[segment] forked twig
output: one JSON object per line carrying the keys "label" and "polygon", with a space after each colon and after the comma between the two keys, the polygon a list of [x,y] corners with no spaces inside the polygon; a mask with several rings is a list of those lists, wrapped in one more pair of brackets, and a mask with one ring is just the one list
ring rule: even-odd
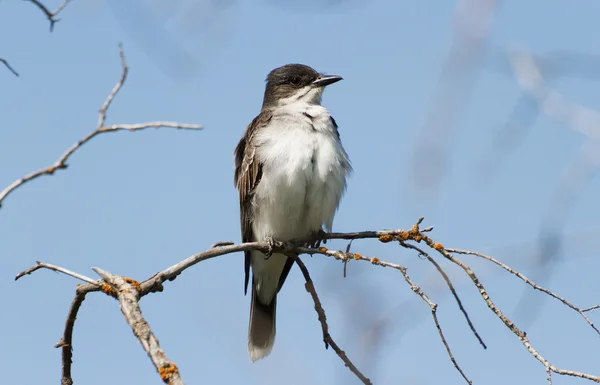
{"label": "forked twig", "polygon": [[169,128],[195,130],[200,130],[203,128],[201,125],[162,121],[131,124],[123,124],[105,125],[107,112],[115,97],[122,87],[127,77],[128,70],[122,46],[120,46],[120,56],[122,69],[122,73],[119,80],[113,88],[104,102],[99,111],[99,116],[97,125],[95,129],[70,147],[51,165],[28,174],[16,180],[0,192],[0,208],[4,199],[15,190],[26,183],[45,175],[53,175],[55,171],[65,169],[68,167],[67,161],[75,152],[92,139],[100,134],[119,131],[136,131],[151,128]]}

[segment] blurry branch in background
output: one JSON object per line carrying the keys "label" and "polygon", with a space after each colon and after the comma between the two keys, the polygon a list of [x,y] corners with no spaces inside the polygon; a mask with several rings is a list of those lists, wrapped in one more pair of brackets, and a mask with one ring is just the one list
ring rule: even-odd
{"label": "blurry branch in background", "polygon": [[[577,197],[593,177],[600,166],[600,112],[571,102],[566,97],[547,87],[542,70],[536,61],[533,55],[526,51],[510,53],[510,59],[515,76],[523,93],[537,104],[537,110],[557,121],[562,123],[572,130],[582,135],[584,140],[580,148],[569,163],[565,167],[555,188],[552,193],[550,200],[539,236],[539,249],[536,260],[546,269],[544,277],[549,277],[555,261],[559,259],[563,247],[560,242],[563,227]],[[534,310],[542,304],[531,305],[533,301],[524,295],[519,307],[529,313],[530,319],[540,313]]]}
{"label": "blurry branch in background", "polygon": [[37,6],[46,16],[50,23],[50,32],[53,32],[54,26],[56,22],[61,21],[57,17],[72,0],[65,0],[55,11],[51,11],[41,2],[37,0],[24,0],[30,2]]}
{"label": "blurry branch in background", "polygon": [[460,0],[455,15],[454,34],[450,49],[443,65],[439,79],[425,116],[425,121],[419,131],[411,162],[413,187],[420,193],[434,193],[439,190],[448,161],[449,152],[468,105],[470,94],[476,82],[479,68],[484,57],[487,38],[491,28],[494,13],[500,2],[499,0]]}
{"label": "blurry branch in background", "polygon": [[[542,54],[533,54],[525,51],[508,53],[506,49],[502,47],[492,46],[485,68],[514,80],[516,76],[519,85],[523,80],[526,84],[521,84],[521,95],[517,101],[507,121],[499,127],[488,147],[483,150],[480,160],[474,163],[479,167],[478,173],[488,184],[495,177],[502,162],[522,141],[542,111],[538,102],[540,97],[548,90],[547,85],[561,78],[580,78],[588,80],[600,80],[600,55],[563,51],[553,51]],[[534,79],[525,80],[532,75],[531,71],[535,72],[536,82],[542,81],[541,85],[543,89],[533,90],[529,87],[525,88],[527,83]],[[523,61],[526,55],[529,58]]]}
{"label": "blurry branch in background", "polygon": [[127,77],[128,70],[122,46],[120,46],[120,56],[122,68],[122,73],[119,80],[109,94],[99,111],[99,118],[95,129],[87,135],[74,144],[63,153],[58,160],[48,167],[40,169],[24,176],[16,180],[0,192],[0,208],[4,199],[11,193],[24,184],[41,176],[46,175],[53,175],[55,171],[68,168],[67,161],[72,154],[92,139],[100,134],[121,131],[136,131],[151,128],[168,128],[198,130],[202,129],[202,125],[181,123],[165,121],[159,121],[130,124],[121,124],[105,125],[107,112],[114,98],[122,87]]}
{"label": "blurry branch in background", "polygon": [[7,68],[10,71],[16,76],[18,77],[19,75],[17,71],[8,63],[6,59],[0,57],[0,63],[3,63]]}
{"label": "blurry branch in background", "polygon": [[[502,54],[508,58],[509,75],[517,79],[522,95],[508,121],[498,132],[491,148],[485,152],[485,161],[478,162],[482,167],[480,174],[485,174],[488,180],[494,177],[500,159],[514,149],[528,132],[535,120],[541,113],[563,124],[573,131],[583,136],[584,140],[579,150],[565,167],[552,194],[538,236],[538,249],[535,254],[535,261],[542,270],[537,274],[540,281],[548,281],[564,247],[561,240],[564,226],[577,197],[589,182],[600,167],[600,112],[574,103],[548,86],[549,81],[563,76],[575,76],[587,79],[597,79],[599,75],[600,56],[595,55],[560,52],[553,52],[537,56],[525,50],[520,50]],[[527,315],[531,322],[540,314],[538,310],[542,302],[532,300],[527,291],[522,298],[518,306]],[[501,62],[500,58],[496,57],[495,62]]]}
{"label": "blurry branch in background", "polygon": [[[240,0],[181,0],[159,1],[139,1],[105,0],[106,9],[110,11],[125,33],[136,43],[137,47],[145,52],[153,63],[169,77],[181,80],[195,75],[208,62],[218,55],[213,55],[221,50],[226,40],[230,38],[240,17]],[[253,4],[261,2],[294,13],[305,12],[319,14],[330,12],[337,12],[365,4],[367,0],[253,0]]]}
{"label": "blurry branch in background", "polygon": [[[487,41],[494,12],[500,4],[500,0],[461,0],[458,5],[456,11],[453,41],[444,63],[423,124],[418,135],[412,161],[413,185],[420,194],[438,191],[448,164],[452,143],[467,109],[470,93],[475,85],[480,69],[491,67],[512,79],[517,78],[522,93],[507,121],[495,135],[489,147],[484,149],[480,160],[474,163],[479,168],[478,175],[488,184],[497,173],[500,160],[516,147],[541,113],[566,125],[586,138],[580,149],[566,167],[554,191],[538,234],[538,246],[534,257],[540,270],[536,278],[541,281],[548,281],[564,247],[561,243],[564,224],[578,195],[600,167],[600,112],[583,107],[571,102],[567,98],[548,88],[547,81],[567,76],[600,80],[600,56],[560,51],[535,56],[526,52],[512,53],[507,61],[506,49],[488,45]],[[528,290],[517,307],[526,313],[531,323],[540,313],[539,309],[543,302],[532,301]]]}
{"label": "blurry branch in background", "polygon": [[507,154],[517,146],[541,112],[545,113],[549,117],[567,125],[567,127],[589,139],[600,139],[600,113],[573,103],[547,86],[549,82],[560,77],[581,77],[587,79],[600,79],[600,56],[565,52],[554,52],[543,55],[535,55],[524,50],[507,53],[505,49],[495,48],[492,60],[496,68],[503,74],[516,79],[522,94],[508,120],[497,133],[489,148],[484,151],[484,155],[478,165],[482,165],[481,174],[490,177],[495,176],[495,170],[498,166],[491,163],[498,163],[500,156]]}
{"label": "blurry branch in background", "polygon": [[[63,336],[56,346],[62,348],[62,359],[63,365],[62,384],[72,384],[71,372],[72,352],[72,334],[75,320],[81,304],[87,293],[101,291],[119,300],[123,314],[155,366],[161,377],[168,384],[182,384],[177,366],[167,359],[150,327],[142,317],[138,302],[140,298],[151,293],[163,291],[165,282],[173,280],[187,269],[205,260],[228,254],[249,250],[258,250],[264,253],[282,253],[294,258],[302,272],[306,282],[305,287],[313,300],[322,330],[325,347],[331,346],[347,367],[365,384],[371,384],[370,380],[359,370],[338,346],[330,335],[323,307],[307,269],[298,256],[302,254],[321,255],[339,260],[345,265],[353,261],[367,262],[373,265],[397,270],[411,289],[428,305],[437,331],[450,359],[467,383],[472,384],[455,359],[437,317],[438,306],[407,273],[407,267],[350,251],[350,246],[344,251],[330,250],[324,247],[310,248],[303,246],[313,240],[304,238],[287,242],[273,241],[241,243],[219,242],[209,249],[191,256],[141,282],[119,276],[94,268],[103,279],[97,281],[59,267],[40,262],[17,275],[16,280],[39,269],[51,269],[80,279],[87,283],[77,286],[76,294],[68,314]],[[483,347],[484,343],[477,334],[459,298],[443,268],[424,250],[425,246],[442,258],[460,267],[471,281],[488,307],[520,341],[529,353],[543,365],[546,371],[548,383],[552,384],[552,373],[586,379],[600,383],[600,376],[558,368],[545,359],[532,345],[525,333],[498,308],[473,270],[455,254],[473,255],[496,264],[536,289],[559,301],[580,314],[596,333],[600,332],[585,313],[599,307],[595,305],[585,308],[580,308],[549,290],[536,284],[517,271],[491,257],[476,252],[447,248],[428,237],[433,228],[420,229],[421,217],[413,227],[407,230],[388,230],[325,234],[323,239],[376,239],[383,243],[397,243],[400,247],[415,251],[432,263],[445,280],[469,324]]]}

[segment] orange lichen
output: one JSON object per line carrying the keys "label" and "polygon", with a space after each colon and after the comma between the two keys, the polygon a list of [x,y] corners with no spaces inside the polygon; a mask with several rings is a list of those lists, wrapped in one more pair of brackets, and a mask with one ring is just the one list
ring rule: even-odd
{"label": "orange lichen", "polygon": [[362,257],[362,255],[357,253],[354,253],[354,259],[356,260],[360,260]]}
{"label": "orange lichen", "polygon": [[130,278],[125,277],[124,280],[124,281],[128,283],[139,292],[140,290],[141,292],[141,286],[139,282]]}
{"label": "orange lichen", "polygon": [[378,264],[380,263],[380,259],[376,257],[373,257],[370,262],[373,264]]}
{"label": "orange lichen", "polygon": [[420,242],[422,240],[422,236],[421,235],[417,235],[413,238],[416,242]]}
{"label": "orange lichen", "polygon": [[178,368],[174,363],[170,362],[166,364],[159,368],[159,373],[162,379],[165,383],[168,383],[172,377],[174,375],[178,373]]}
{"label": "orange lichen", "polygon": [[111,286],[105,283],[103,285],[102,283],[101,289],[105,294],[113,296],[115,294]]}
{"label": "orange lichen", "polygon": [[325,247],[320,247],[319,250],[324,253],[328,251],[329,250]]}
{"label": "orange lichen", "polygon": [[387,243],[393,240],[393,237],[390,235],[383,235],[379,237],[379,241],[383,243]]}
{"label": "orange lichen", "polygon": [[47,173],[51,175],[55,172],[56,168],[57,167],[50,167],[47,169]]}
{"label": "orange lichen", "polygon": [[408,240],[410,238],[410,234],[408,233],[409,232],[401,231],[398,236],[402,239],[404,240]]}
{"label": "orange lichen", "polygon": [[438,251],[443,250],[443,245],[441,243],[437,243],[435,244],[434,244],[433,248]]}

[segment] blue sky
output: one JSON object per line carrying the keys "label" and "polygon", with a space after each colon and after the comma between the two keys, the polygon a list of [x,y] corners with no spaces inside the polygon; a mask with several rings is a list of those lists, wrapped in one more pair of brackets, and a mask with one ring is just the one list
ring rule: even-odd
{"label": "blue sky", "polygon": [[[333,226],[338,231],[410,227],[420,215],[435,228],[432,237],[446,246],[487,252],[535,278],[548,273],[534,264],[534,245],[562,171],[583,143],[583,137],[546,116],[539,117],[514,151],[504,157],[494,178],[485,183],[475,172],[498,130],[507,120],[521,93],[502,56],[484,61],[458,127],[452,132],[445,172],[431,195],[415,190],[412,177],[415,146],[452,39],[456,2],[367,0],[288,2],[248,0],[149,1],[75,0],[65,9],[52,34],[41,11],[25,1],[0,0],[0,53],[22,74],[18,78],[0,67],[0,184],[2,188],[28,172],[53,163],[66,148],[95,128],[98,109],[121,74],[117,44],[122,41],[131,72],[108,114],[107,124],[167,120],[204,124],[205,131],[151,130],[98,136],[71,158],[69,170],[31,182],[5,200],[0,211],[0,289],[4,294],[4,310],[0,315],[3,377],[6,383],[33,384],[57,383],[60,375],[60,351],[52,347],[60,337],[76,281],[44,270],[15,283],[14,275],[41,259],[93,277],[92,266],[141,280],[219,241],[240,241],[237,194],[233,186],[233,150],[247,123],[259,112],[266,73],[280,65],[296,61],[346,79],[328,88],[323,100],[340,126],[341,136],[355,170]],[[251,365],[246,350],[249,297],[243,297],[243,256],[234,254],[203,262],[166,285],[165,291],[142,299],[143,313],[187,384],[339,384],[358,383],[331,350],[324,351],[319,323],[299,272],[294,268],[278,301],[277,340],[271,357]],[[333,338],[375,384],[464,384],[446,355],[425,304],[412,292],[397,272],[351,262],[344,280],[341,265],[331,259],[305,257],[328,317]],[[475,384],[546,383],[544,369],[490,311],[458,269],[444,263],[488,349],[484,352],[472,335],[444,285],[428,263],[409,251],[371,241],[356,241],[353,250],[407,266],[409,274],[439,305],[439,317],[457,360]],[[526,286],[512,276],[472,257],[463,258],[479,275],[498,307],[524,328],[536,349],[558,367],[598,374],[598,337],[575,312],[534,292],[526,303],[529,312],[517,306]],[[160,384],[160,379],[124,321],[116,302],[98,294],[88,296],[79,314],[74,335],[74,383]],[[596,27],[600,5],[591,0],[572,2],[534,0],[502,2],[495,15],[489,41],[496,47],[523,46],[538,54],[559,51],[598,54]],[[583,308],[600,302],[598,278],[598,196],[600,180],[596,177],[579,193],[564,224],[565,251],[542,283]],[[553,84],[559,92],[588,107],[597,107],[596,82],[576,77],[560,79]],[[365,345],[376,321],[385,334],[375,351]],[[574,384],[586,381],[554,376],[554,384]],[[328,247],[345,248],[344,242],[332,242]],[[61,1],[47,1],[51,9]],[[589,314],[599,324],[598,312]]]}

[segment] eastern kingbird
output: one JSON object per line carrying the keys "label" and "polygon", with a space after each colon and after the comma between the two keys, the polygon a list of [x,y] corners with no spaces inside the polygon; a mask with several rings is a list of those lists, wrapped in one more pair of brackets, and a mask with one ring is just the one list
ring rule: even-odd
{"label": "eastern kingbird", "polygon": [[[319,234],[325,229],[330,232],[334,216],[346,187],[346,177],[352,170],[348,156],[342,145],[335,120],[321,104],[324,87],[343,79],[339,76],[320,74],[310,67],[299,64],[287,64],[268,73],[262,108],[260,112],[247,127],[235,150],[235,168],[234,183],[239,192],[242,242],[263,241],[268,238],[284,241]],[[251,303],[248,339],[248,353],[252,361],[265,357],[271,352],[275,337],[277,294],[281,288],[293,264],[293,260],[282,254],[274,254],[269,257],[258,251],[245,251],[245,294],[248,287],[250,267],[252,265],[252,280]]]}

